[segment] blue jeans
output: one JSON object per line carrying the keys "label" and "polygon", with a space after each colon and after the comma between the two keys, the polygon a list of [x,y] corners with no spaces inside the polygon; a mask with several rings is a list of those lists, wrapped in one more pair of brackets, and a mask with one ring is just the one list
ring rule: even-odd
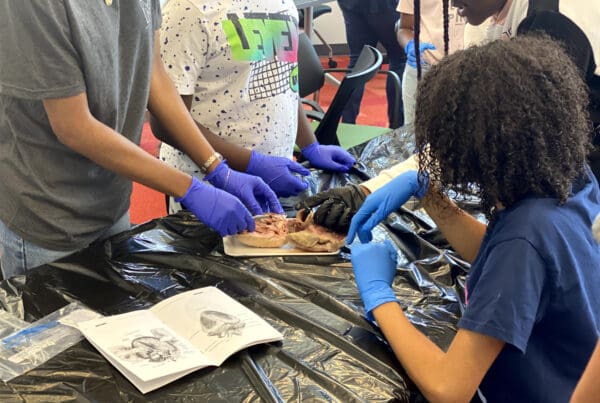
{"label": "blue jeans", "polygon": [[[14,276],[26,274],[28,270],[52,262],[76,252],[78,250],[60,251],[46,249],[25,240],[13,232],[0,220],[0,267],[4,280]],[[98,240],[102,240],[130,228],[130,222],[129,213],[126,213],[114,224],[101,234]]]}
{"label": "blue jeans", "polygon": [[[376,46],[378,42],[385,48],[389,63],[389,70],[397,73],[401,79],[406,63],[406,56],[404,51],[397,41],[395,30],[395,25],[399,18],[399,13],[395,11],[384,13],[365,13],[355,10],[346,9],[340,4],[345,24],[347,41],[350,49],[350,59],[349,68],[353,68],[364,45]],[[355,91],[345,108],[342,115],[342,122],[355,124],[364,90],[363,86]],[[395,90],[392,80],[388,77],[386,84],[386,92],[388,103],[388,118],[391,123]],[[399,113],[403,117],[403,108],[401,103]]]}

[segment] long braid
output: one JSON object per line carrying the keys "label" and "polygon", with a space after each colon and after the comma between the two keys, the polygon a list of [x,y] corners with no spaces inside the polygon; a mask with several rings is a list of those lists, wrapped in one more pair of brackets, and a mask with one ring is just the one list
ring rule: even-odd
{"label": "long braid", "polygon": [[443,0],[443,13],[444,43],[444,50],[445,56],[448,56],[449,52],[449,0]]}
{"label": "long braid", "polygon": [[414,23],[413,27],[414,35],[414,42],[415,52],[417,71],[417,79],[420,80],[422,73],[421,59],[420,46],[420,0],[414,0]]}

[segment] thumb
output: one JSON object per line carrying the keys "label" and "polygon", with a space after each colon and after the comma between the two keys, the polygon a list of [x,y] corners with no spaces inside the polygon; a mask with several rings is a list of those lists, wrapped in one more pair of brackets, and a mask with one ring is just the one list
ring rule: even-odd
{"label": "thumb", "polygon": [[430,43],[422,43],[420,47],[421,52],[423,52],[425,50],[434,50],[436,49],[435,45],[434,45]]}
{"label": "thumb", "polygon": [[240,195],[240,199],[247,208],[251,213],[253,215],[260,215],[264,213],[253,192],[252,193],[252,189],[246,188]]}

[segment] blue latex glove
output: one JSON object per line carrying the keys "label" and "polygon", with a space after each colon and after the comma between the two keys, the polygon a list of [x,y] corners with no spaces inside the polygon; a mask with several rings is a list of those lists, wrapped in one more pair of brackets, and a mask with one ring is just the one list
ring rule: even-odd
{"label": "blue latex glove", "polygon": [[[411,66],[416,69],[417,68],[416,61],[416,57],[414,40],[412,38],[405,47],[405,51],[407,58],[407,63]],[[421,58],[422,60],[422,55],[425,50],[434,50],[437,48],[433,44],[425,42],[420,42],[419,47]]]}
{"label": "blue latex glove", "polygon": [[180,198],[175,198],[175,201],[181,203],[185,208],[189,210],[201,221],[213,229],[220,233],[221,236],[236,234],[244,230],[254,231],[255,227],[255,223],[252,217],[246,208],[237,198],[230,194],[214,187],[202,183],[196,177],[192,177],[192,182],[185,195]]}
{"label": "blue latex glove", "polygon": [[249,163],[246,170],[247,173],[256,176],[261,177],[270,188],[280,197],[285,197],[294,196],[307,189],[309,185],[293,173],[305,176],[309,175],[310,171],[299,164],[287,158],[264,155],[252,150]]}
{"label": "blue latex glove", "polygon": [[399,208],[409,200],[413,196],[419,199],[426,193],[428,186],[428,177],[423,175],[423,184],[420,184],[418,178],[418,171],[414,170],[410,170],[400,175],[381,188],[366,197],[364,202],[352,219],[349,231],[347,237],[347,243],[351,244],[357,233],[361,242],[366,243],[372,240],[371,230],[391,213]]}
{"label": "blue latex glove", "polygon": [[391,286],[396,272],[397,264],[397,253],[389,240],[387,240],[383,243],[374,243],[353,245],[351,253],[351,259],[358,290],[363,301],[368,318],[373,321],[372,310],[381,305],[388,302],[393,302],[397,300]]}
{"label": "blue latex glove", "polygon": [[301,149],[301,151],[304,156],[310,163],[313,167],[325,170],[340,172],[345,172],[349,171],[356,161],[353,156],[340,147],[331,145],[321,145],[316,141]]}
{"label": "blue latex glove", "polygon": [[227,192],[239,198],[253,215],[259,215],[270,211],[282,215],[284,211],[275,194],[261,178],[232,170],[228,166],[224,160],[212,171],[203,178],[208,181],[214,186]]}

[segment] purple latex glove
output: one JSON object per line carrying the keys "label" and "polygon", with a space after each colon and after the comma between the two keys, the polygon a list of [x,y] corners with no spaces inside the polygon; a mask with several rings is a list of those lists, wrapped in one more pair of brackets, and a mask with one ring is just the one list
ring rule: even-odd
{"label": "purple latex glove", "polygon": [[210,173],[203,178],[214,186],[227,192],[239,198],[253,215],[260,215],[270,211],[282,215],[284,211],[275,194],[261,178],[232,170],[228,166],[224,160]]}
{"label": "purple latex glove", "polygon": [[[405,46],[405,51],[407,58],[407,63],[411,66],[416,69],[417,68],[416,61],[416,55],[414,41],[412,38]],[[425,42],[419,42],[419,48],[422,60],[422,55],[425,50],[434,50],[437,48],[433,44]]]}
{"label": "purple latex glove", "polygon": [[255,227],[255,223],[252,217],[246,208],[237,198],[230,194],[214,187],[201,183],[196,177],[192,177],[192,182],[185,195],[180,198],[175,198],[175,201],[181,203],[184,207],[192,212],[199,220],[218,232],[223,236],[236,234],[244,230],[254,231]]}
{"label": "purple latex glove", "polygon": [[327,145],[320,145],[317,140],[315,142],[301,149],[301,151],[304,156],[310,163],[313,167],[325,170],[340,172],[347,172],[354,164],[356,162],[353,156],[339,146]]}
{"label": "purple latex glove", "polygon": [[360,241],[364,243],[372,241],[371,230],[379,223],[385,219],[388,215],[402,206],[413,196],[419,199],[423,197],[427,190],[429,185],[428,177],[426,174],[420,177],[417,170],[409,170],[400,175],[373,193],[367,196],[361,206],[352,218],[346,242],[350,244],[358,233]]}
{"label": "purple latex glove", "polygon": [[305,176],[309,175],[310,171],[299,164],[287,158],[265,155],[252,151],[249,163],[246,170],[247,173],[256,176],[261,177],[270,188],[280,197],[285,197],[294,196],[307,189],[309,185],[293,173]]}
{"label": "purple latex glove", "polygon": [[397,253],[389,240],[387,240],[383,243],[356,244],[352,246],[351,257],[355,278],[359,292],[365,306],[365,310],[369,319],[373,320],[372,310],[381,305],[388,302],[392,302],[397,300],[392,288],[393,279],[396,273],[397,263]]}

